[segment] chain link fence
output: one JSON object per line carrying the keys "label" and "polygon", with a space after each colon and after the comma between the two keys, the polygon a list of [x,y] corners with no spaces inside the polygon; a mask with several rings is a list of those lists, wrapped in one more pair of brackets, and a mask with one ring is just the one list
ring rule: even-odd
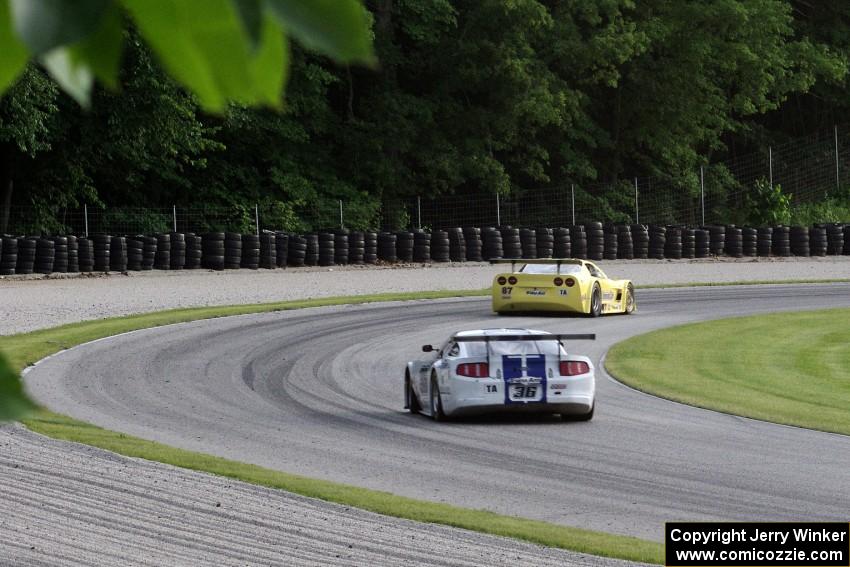
{"label": "chain link fence", "polygon": [[[781,187],[791,198],[792,210],[811,213],[801,224],[830,221],[850,222],[850,148],[848,126],[835,128],[769,148],[765,152],[741,156],[674,177],[636,177],[615,182],[582,185],[566,182],[554,187],[517,191],[510,195],[447,195],[434,198],[416,197],[371,203],[328,200],[296,207],[286,203],[246,204],[227,207],[174,206],[163,208],[98,207],[86,205],[71,208],[39,209],[28,207],[12,207],[5,232],[16,234],[148,234],[173,231],[182,232],[230,231],[248,233],[271,230],[302,232],[338,228],[398,230],[412,228],[437,229],[466,226],[565,226],[592,221],[672,225],[746,224],[747,197],[759,180]],[[829,201],[833,207],[831,214],[816,206]],[[843,214],[849,218],[816,218]]]}

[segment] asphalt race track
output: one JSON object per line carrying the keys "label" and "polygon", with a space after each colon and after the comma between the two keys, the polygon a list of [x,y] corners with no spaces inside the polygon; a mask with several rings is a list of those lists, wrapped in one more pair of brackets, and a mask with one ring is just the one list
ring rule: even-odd
{"label": "asphalt race track", "polygon": [[[181,447],[286,471],[435,501],[658,540],[663,538],[663,522],[671,520],[847,520],[850,438],[760,422],[681,405],[636,392],[606,377],[599,362],[607,348],[626,337],[679,323],[755,313],[850,306],[850,284],[825,284],[638,290],[638,313],[633,316],[608,316],[593,320],[579,317],[498,317],[491,313],[488,299],[465,299],[326,308],[216,319],[141,331],[91,343],[54,356],[37,365],[25,378],[30,392],[50,409],[115,430]],[[536,328],[557,332],[596,332],[600,340],[573,344],[570,350],[589,355],[597,362],[598,398],[596,416],[590,423],[564,423],[553,417],[496,417],[439,424],[403,411],[402,379],[405,360],[419,356],[421,343],[439,343],[455,330],[506,326]]]}

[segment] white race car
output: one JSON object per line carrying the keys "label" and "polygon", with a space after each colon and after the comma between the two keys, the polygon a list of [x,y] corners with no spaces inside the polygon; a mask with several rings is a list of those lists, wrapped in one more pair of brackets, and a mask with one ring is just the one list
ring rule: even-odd
{"label": "white race car", "polygon": [[423,360],[412,361],[407,364],[404,381],[405,407],[412,413],[425,413],[438,422],[452,416],[508,411],[518,411],[560,414],[564,420],[592,420],[595,404],[595,380],[593,364],[588,357],[566,353],[563,342],[567,340],[596,339],[594,334],[553,334],[543,331],[523,329],[486,329],[457,332],[440,348],[424,344],[422,351],[430,354]]}

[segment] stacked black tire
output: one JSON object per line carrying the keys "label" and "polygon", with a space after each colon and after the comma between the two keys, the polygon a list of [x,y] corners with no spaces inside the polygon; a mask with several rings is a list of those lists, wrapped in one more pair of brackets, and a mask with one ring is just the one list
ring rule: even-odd
{"label": "stacked black tire", "polygon": [[449,245],[449,259],[453,262],[464,262],[467,258],[466,240],[462,229],[458,227],[447,229]]}
{"label": "stacked black tire", "polygon": [[503,242],[501,232],[493,227],[482,227],[481,232],[481,236],[483,244],[482,249],[482,258],[485,260],[490,260],[503,258],[505,255],[503,247]]}
{"label": "stacked black tire", "polygon": [[430,236],[430,249],[431,261],[441,263],[449,262],[451,259],[451,243],[448,231],[438,230],[434,230]]}
{"label": "stacked black tire", "polygon": [[378,233],[369,231],[364,233],[364,261],[368,264],[375,264],[378,259]]}
{"label": "stacked black tire", "polygon": [[724,239],[724,251],[727,256],[738,258],[743,257],[743,235],[741,227],[729,226],[725,228]]}
{"label": "stacked black tire", "polygon": [[261,248],[259,235],[255,234],[241,234],[242,246],[242,253],[240,261],[240,267],[246,269],[257,270],[260,266],[260,260]]}
{"label": "stacked black tire", "polygon": [[288,264],[290,236],[288,233],[282,232],[275,232],[275,266],[279,268],[285,268]]}
{"label": "stacked black tire", "polygon": [[122,236],[113,236],[110,240],[110,267],[111,271],[120,272],[126,272],[128,263],[126,238]]}
{"label": "stacked black tire", "polygon": [[0,241],[0,269],[0,276],[15,275],[18,262],[18,239],[12,236],[4,235]]}
{"label": "stacked black tire", "polygon": [[169,266],[171,270],[183,270],[186,266],[187,246],[186,237],[183,233],[173,232],[170,235],[170,262]]}
{"label": "stacked black tire", "polygon": [[221,232],[210,232],[202,235],[202,267],[213,270],[223,270],[225,267],[225,256],[226,248],[225,233]]}
{"label": "stacked black tire", "polygon": [[[553,257],[560,258],[568,258],[572,257],[574,251],[573,244],[573,238],[571,229],[560,227],[553,230]],[[581,239],[584,244],[584,248],[586,249],[586,240],[583,231],[577,231],[577,233],[581,235]]]}
{"label": "stacked black tire", "polygon": [[665,255],[666,239],[666,227],[658,225],[649,225],[649,240],[648,257],[655,259],[664,259]]}
{"label": "stacked black tire", "polygon": [[826,229],[827,233],[828,255],[839,255],[843,254],[845,238],[845,225],[836,223],[830,223],[832,224],[823,225]]}
{"label": "stacked black tire", "polygon": [[683,247],[682,232],[680,227],[672,226],[665,228],[665,241],[663,251],[664,257],[670,259],[682,259]]}
{"label": "stacked black tire", "polygon": [[572,256],[579,259],[588,259],[588,241],[584,226],[580,225],[573,225],[569,227]]}
{"label": "stacked black tire", "polygon": [[156,235],[156,249],[154,265],[155,269],[160,270],[167,270],[171,269],[171,235],[167,233],[161,233]]}
{"label": "stacked black tire", "polygon": [[743,250],[744,256],[750,257],[758,255],[758,231],[752,227],[746,226],[741,229],[741,235],[743,238]]}
{"label": "stacked black tire", "polygon": [[412,233],[414,245],[413,252],[413,262],[431,262],[431,235],[419,229]]}
{"label": "stacked black tire", "polygon": [[538,257],[537,234],[536,230],[528,228],[520,228],[519,233],[521,249],[521,257],[524,259],[535,259]]}
{"label": "stacked black tire", "polygon": [[304,265],[311,266],[317,266],[319,263],[320,252],[319,241],[319,235],[314,233],[304,235],[306,246],[304,260]]}
{"label": "stacked black tire", "polygon": [[756,253],[759,257],[767,257],[771,255],[773,232],[773,228],[769,227],[761,227],[757,229]]}
{"label": "stacked black tire", "polygon": [[604,239],[603,258],[607,260],[615,260],[618,258],[619,242],[617,228],[617,226],[608,224],[603,228]]}
{"label": "stacked black tire", "polygon": [[719,256],[722,255],[726,245],[725,232],[725,226],[709,226],[707,228],[709,232],[709,249],[711,255]]}
{"label": "stacked black tire", "polygon": [[681,229],[682,255],[683,258],[692,259],[696,257],[696,238],[695,229],[686,227]]}
{"label": "stacked black tire", "polygon": [[333,233],[325,232],[318,233],[319,253],[318,265],[324,267],[333,266],[335,257],[335,236]]}
{"label": "stacked black tire", "polygon": [[15,272],[18,274],[33,274],[36,256],[36,240],[32,238],[21,237],[17,239],[17,258]]}
{"label": "stacked black tire", "polygon": [[93,270],[97,272],[109,272],[110,266],[111,236],[104,234],[96,234],[92,236],[93,248],[93,255],[94,259],[93,266]]}
{"label": "stacked black tire", "polygon": [[617,257],[621,259],[626,259],[630,260],[634,258],[634,245],[631,228],[627,225],[617,225],[616,229],[618,246]]}
{"label": "stacked black tire", "polygon": [[202,237],[188,232],[185,236],[185,269],[197,269],[201,267],[203,255]]}
{"label": "stacked black tire", "polygon": [[846,224],[844,230],[844,240],[843,255],[850,255],[850,224]]}
{"label": "stacked black tire", "polygon": [[131,236],[126,237],[127,261],[127,269],[130,271],[141,271],[144,258],[144,240],[142,235]]}
{"label": "stacked black tire", "polygon": [[484,260],[483,249],[482,230],[478,227],[464,227],[463,230],[464,242],[466,250],[466,260],[478,262]]}
{"label": "stacked black tire", "polygon": [[259,237],[260,244],[259,267],[265,269],[273,269],[277,267],[277,259],[276,236],[274,233],[264,232]]}
{"label": "stacked black tire", "polygon": [[650,240],[648,228],[646,226],[638,224],[634,224],[630,226],[631,235],[633,246],[634,259],[645,259],[649,257],[649,240]]}
{"label": "stacked black tire", "polygon": [[69,270],[69,252],[68,237],[64,236],[57,236],[53,238],[54,246],[54,255],[53,272],[58,273],[67,273]]}
{"label": "stacked black tire", "polygon": [[710,240],[710,231],[704,228],[694,229],[695,245],[695,258],[706,258],[711,255]]}
{"label": "stacked black tire", "polygon": [[601,222],[590,222],[584,224],[587,241],[587,258],[597,261],[603,259],[605,248],[605,238],[603,228]]}
{"label": "stacked black tire", "polygon": [[[289,266],[300,267],[305,266],[307,246],[307,241],[305,237],[301,235],[290,235],[288,239],[287,246],[286,262]],[[278,243],[280,243],[282,239],[278,238]],[[281,257],[279,252],[278,259]]]}
{"label": "stacked black tire", "polygon": [[809,230],[807,227],[799,226],[792,226],[790,230],[790,241],[791,253],[796,256],[801,256],[806,257],[810,256],[810,249],[809,245],[810,239]]}
{"label": "stacked black tire", "polygon": [[536,229],[536,254],[537,258],[552,258],[554,251],[554,243],[555,239],[554,234],[554,229],[542,227]]}
{"label": "stacked black tire", "polygon": [[500,232],[502,239],[503,258],[510,259],[517,259],[522,258],[522,253],[523,253],[519,229],[508,227],[501,227]]}
{"label": "stacked black tire", "polygon": [[784,226],[773,227],[772,232],[772,249],[771,251],[774,256],[784,257],[788,257],[792,255],[790,232],[790,227]]}
{"label": "stacked black tire", "polygon": [[351,231],[348,236],[348,261],[350,264],[361,265],[365,263],[366,249],[366,238],[364,233],[360,231]]}
{"label": "stacked black tire", "polygon": [[80,272],[85,273],[91,273],[94,269],[94,246],[92,238],[80,237],[77,239],[78,253],[78,263]]}
{"label": "stacked black tire", "polygon": [[810,256],[826,256],[828,252],[828,248],[827,229],[823,225],[819,226],[815,226],[809,229],[809,240]]}
{"label": "stacked black tire", "polygon": [[377,246],[377,253],[380,260],[387,262],[397,262],[397,235],[393,233],[385,232],[378,233]]}
{"label": "stacked black tire", "polygon": [[223,269],[240,269],[242,262],[242,247],[243,245],[241,233],[224,232],[224,250]]}
{"label": "stacked black tire", "polygon": [[334,232],[334,263],[338,265],[347,265],[349,262],[350,247],[349,238],[349,231],[346,229],[339,229]]}
{"label": "stacked black tire", "polygon": [[36,244],[36,251],[34,263],[34,273],[49,274],[53,272],[54,259],[55,255],[55,245],[52,240],[44,238],[39,238],[35,240]]}
{"label": "stacked black tire", "polygon": [[412,232],[401,231],[396,233],[396,255],[398,261],[408,263],[413,261],[414,247],[414,236]]}

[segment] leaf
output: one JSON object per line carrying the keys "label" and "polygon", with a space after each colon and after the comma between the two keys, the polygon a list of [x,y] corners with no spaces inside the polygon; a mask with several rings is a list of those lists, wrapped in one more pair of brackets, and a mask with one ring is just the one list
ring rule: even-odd
{"label": "leaf", "polygon": [[17,37],[14,32],[8,3],[0,0],[0,55],[0,90],[0,94],[14,81],[25,66],[28,59],[28,54],[25,46]]}
{"label": "leaf", "polygon": [[285,30],[306,47],[330,57],[341,63],[359,62],[370,65],[375,64],[375,58],[372,48],[371,33],[365,8],[356,0],[268,0],[269,5],[279,18]]}
{"label": "leaf", "polygon": [[36,407],[25,395],[18,375],[12,368],[4,356],[0,353],[0,422],[20,419],[24,417]]}
{"label": "leaf", "polygon": [[280,108],[282,95],[288,75],[289,61],[288,43],[282,30],[276,19],[269,15],[265,15],[263,21],[261,40],[260,44],[249,65],[249,69],[255,88],[255,94],[258,101],[275,108]]}
{"label": "leaf", "polygon": [[57,47],[80,41],[95,30],[101,22],[102,17],[113,0],[10,0],[15,30],[34,55],[38,56],[46,53]]}
{"label": "leaf", "polygon": [[241,20],[249,36],[252,43],[252,47],[256,49],[260,44],[263,28],[263,12],[262,5],[260,0],[234,0],[235,5],[239,14]]}
{"label": "leaf", "polygon": [[84,108],[89,108],[91,91],[93,86],[94,78],[91,70],[85,62],[79,61],[70,48],[61,47],[53,50],[42,57],[41,61],[48,72],[64,91],[72,97]]}
{"label": "leaf", "polygon": [[170,73],[196,94],[205,109],[220,112],[229,100],[250,104],[259,103],[278,104],[281,92],[275,93],[273,102],[270,94],[271,86],[282,85],[285,61],[282,32],[277,34],[267,23],[263,24],[263,43],[255,52],[250,48],[248,35],[237,13],[234,3],[229,0],[207,0],[202,7],[197,4],[178,0],[123,0],[125,6],[135,20],[142,34]]}
{"label": "leaf", "polygon": [[120,7],[113,3],[103,15],[100,24],[94,32],[77,44],[71,47],[74,60],[86,64],[98,79],[111,88],[115,89],[118,85],[118,76],[123,44],[123,28],[124,24]]}

